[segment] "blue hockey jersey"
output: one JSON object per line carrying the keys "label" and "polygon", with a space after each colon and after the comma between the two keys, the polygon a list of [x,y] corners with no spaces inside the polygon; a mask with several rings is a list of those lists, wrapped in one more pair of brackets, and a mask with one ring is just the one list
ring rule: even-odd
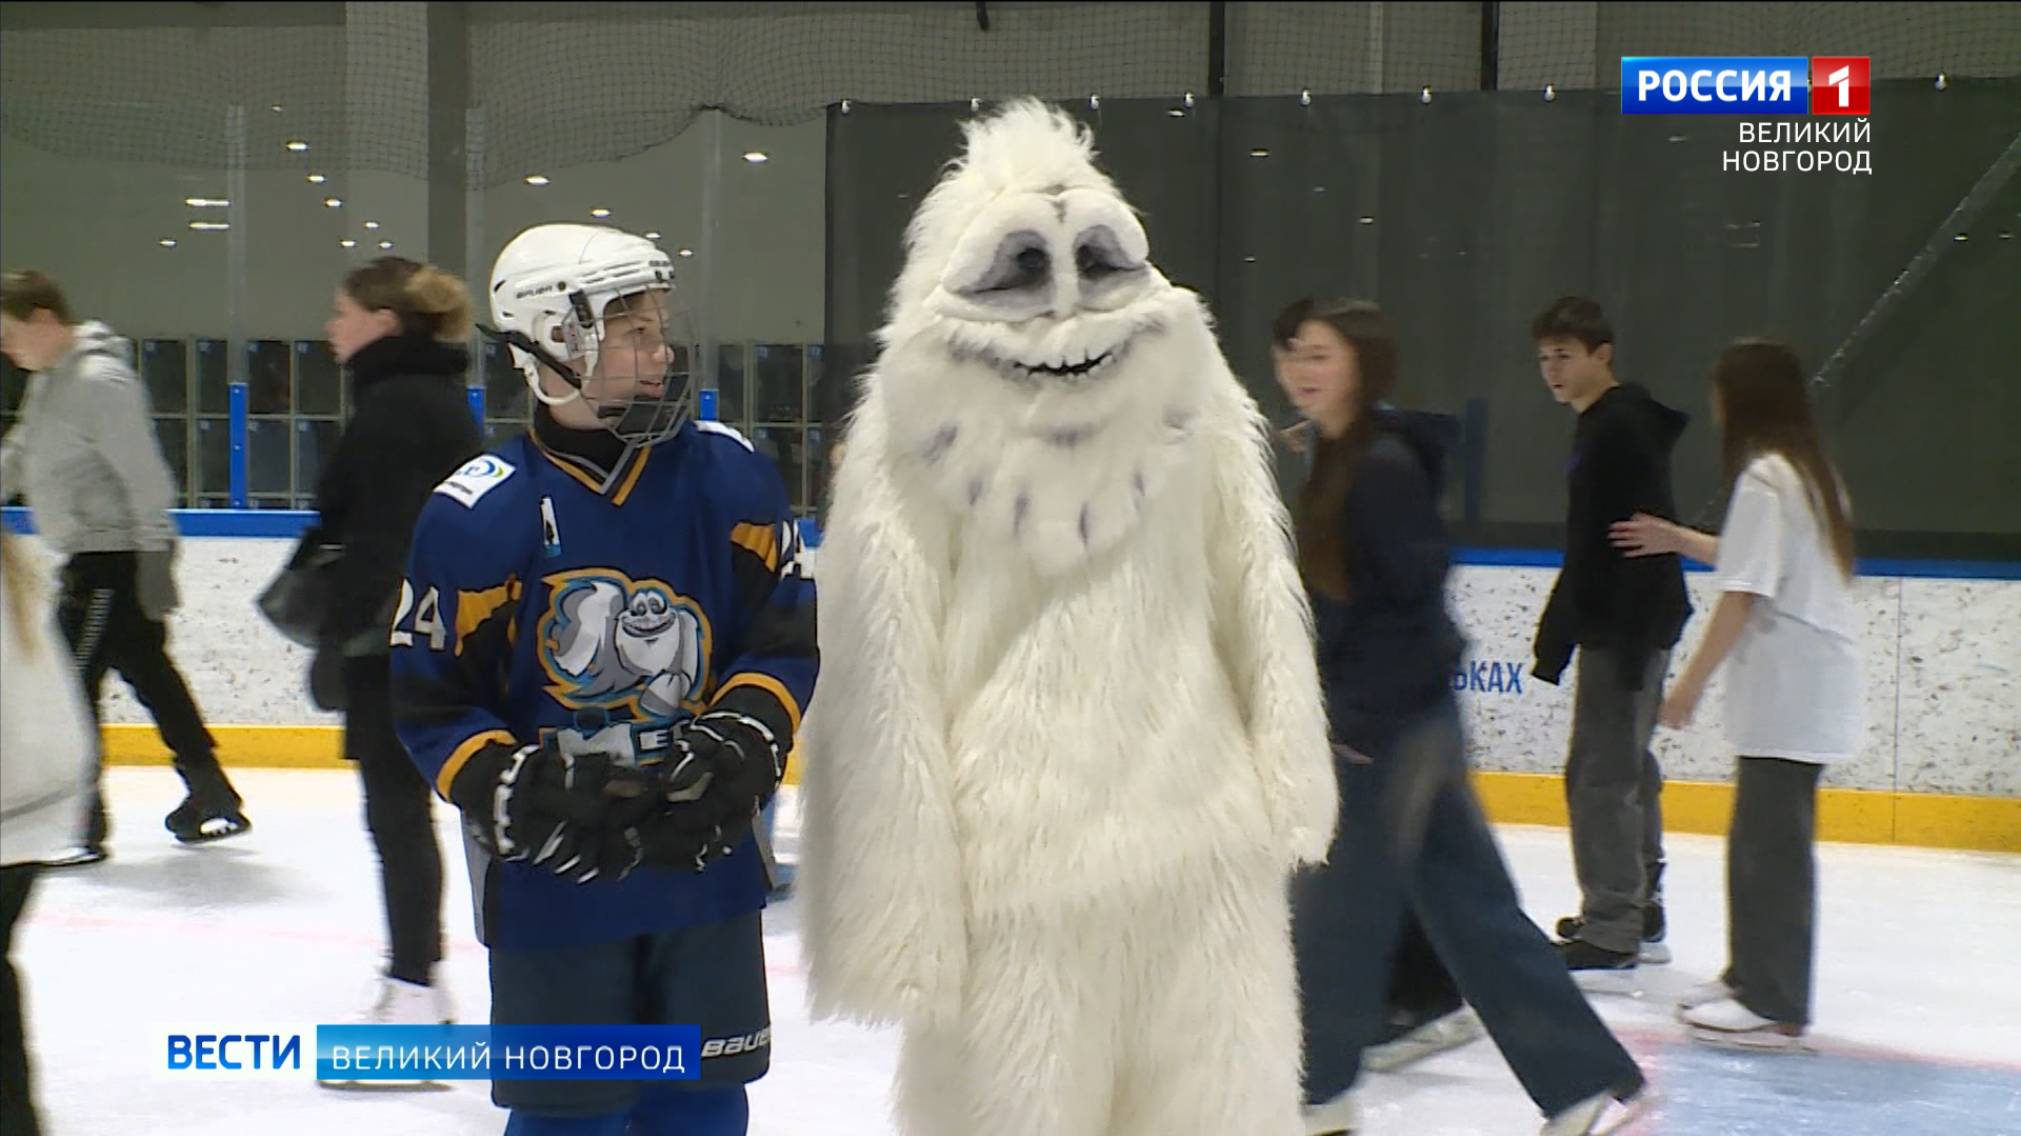
{"label": "blue hockey jersey", "polygon": [[[817,674],[813,585],[799,570],[797,528],[776,468],[735,432],[714,423],[690,423],[660,445],[613,456],[610,470],[560,444],[577,432],[556,430],[544,416],[534,430],[467,464],[435,490],[417,525],[392,633],[391,667],[397,732],[423,774],[446,800],[457,773],[485,748],[535,744],[558,732],[563,748],[619,754],[622,761],[652,762],[666,751],[670,727],[712,706],[732,708],[765,722],[778,738],[795,738]],[[754,835],[703,871],[641,868],[625,879],[575,883],[529,864],[494,861],[472,843],[470,859],[480,941],[505,949],[537,949],[613,939],[716,921],[763,907],[767,883]]]}

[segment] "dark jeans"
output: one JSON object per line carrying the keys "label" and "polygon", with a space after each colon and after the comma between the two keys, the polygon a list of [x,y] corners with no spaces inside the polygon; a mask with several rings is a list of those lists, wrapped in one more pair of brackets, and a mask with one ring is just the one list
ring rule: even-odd
{"label": "dark jeans", "polygon": [[384,657],[346,659],[343,670],[348,700],[345,723],[345,753],[357,763],[363,787],[365,821],[379,859],[390,949],[388,975],[404,981],[427,984],[443,953],[442,917],[443,861],[433,822],[431,788],[403,746],[393,728],[388,663]]}
{"label": "dark jeans", "polygon": [[36,1136],[40,1131],[33,1101],[21,986],[11,958],[12,932],[25,906],[35,878],[36,866],[23,864],[0,867],[0,961],[4,961],[4,974],[0,974],[0,1019],[0,1132],[10,1136]]}
{"label": "dark jeans", "polygon": [[1652,901],[1651,888],[1663,859],[1661,803],[1662,774],[1650,747],[1670,657],[1669,651],[1652,652],[1642,664],[1642,689],[1633,691],[1621,680],[1622,669],[1614,651],[1582,646],[1579,653],[1572,733],[1565,783],[1575,867],[1582,895],[1580,939],[1610,951],[1635,954],[1641,946],[1645,903]]}
{"label": "dark jeans", "polygon": [[[185,682],[167,652],[167,624],[147,616],[138,602],[137,557],[132,553],[86,553],[73,556],[63,568],[59,622],[72,649],[85,695],[97,722],[104,678],[109,670],[117,671],[153,718],[161,737],[173,755],[175,767],[192,791],[205,781],[225,779],[214,755],[215,745]],[[100,847],[110,832],[102,792],[94,791],[87,831],[81,842]],[[94,764],[94,778],[102,776],[102,765]],[[94,747],[94,762],[103,755]]]}
{"label": "dark jeans", "polygon": [[1816,906],[1815,803],[1822,765],[1777,759],[1741,757],[1728,852],[1730,966],[1723,980],[1738,993],[1740,1003],[1756,1014],[1782,1024],[1808,1026],[1811,1018]]}
{"label": "dark jeans", "polygon": [[1604,1091],[1627,1093],[1642,1084],[1641,1071],[1592,1010],[1547,938],[1527,917],[1468,780],[1458,706],[1449,696],[1414,720],[1396,723],[1359,744],[1373,764],[1340,763],[1342,815],[1328,864],[1298,874],[1293,883],[1294,939],[1302,1001],[1307,1102],[1318,1103],[1349,1089],[1359,1077],[1363,1049],[1379,1040],[1393,958],[1407,909],[1415,912],[1434,947],[1530,1097],[1548,1116]]}

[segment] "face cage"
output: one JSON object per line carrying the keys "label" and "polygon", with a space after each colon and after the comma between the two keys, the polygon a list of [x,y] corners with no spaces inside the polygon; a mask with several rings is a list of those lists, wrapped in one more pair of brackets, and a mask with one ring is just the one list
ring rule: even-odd
{"label": "face cage", "polygon": [[[612,434],[629,445],[651,446],[677,433],[692,416],[696,397],[692,367],[693,326],[687,311],[672,309],[665,292],[651,291],[617,298],[606,304],[601,317],[582,323],[592,304],[578,293],[570,297],[575,314],[564,322],[562,352],[587,364],[587,376],[555,358],[555,353],[538,350],[523,336],[508,332],[506,341],[536,355],[573,388],[568,394],[557,397],[543,390],[535,377],[527,377],[534,397],[553,407],[579,398]],[[613,370],[634,375],[631,394],[608,402],[592,396],[585,387],[599,386]],[[657,370],[660,389],[654,394],[641,389]],[[657,318],[626,319],[649,306],[657,311]],[[647,358],[664,349],[669,359],[659,368]],[[621,324],[614,339],[608,327],[613,321]]]}

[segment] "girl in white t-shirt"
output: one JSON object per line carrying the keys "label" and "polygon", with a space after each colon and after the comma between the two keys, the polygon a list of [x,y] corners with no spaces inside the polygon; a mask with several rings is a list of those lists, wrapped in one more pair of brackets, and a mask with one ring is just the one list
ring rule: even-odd
{"label": "girl in white t-shirt", "polygon": [[1849,502],[1815,427],[1802,368],[1794,353],[1777,344],[1747,339],[1726,349],[1713,371],[1713,406],[1733,493],[1718,537],[1644,515],[1614,525],[1613,542],[1631,556],[1675,552],[1714,566],[1720,596],[1698,648],[1659,711],[1663,726],[1687,727],[1714,672],[1725,666],[1726,733],[1740,760],[1728,851],[1729,969],[1679,1003],[1680,1015],[1702,1042],[1758,1048],[1796,1047],[1810,1024],[1815,907],[1815,799],[1823,765],[1854,756],[1864,732],[1865,691],[1851,588],[1855,567]]}

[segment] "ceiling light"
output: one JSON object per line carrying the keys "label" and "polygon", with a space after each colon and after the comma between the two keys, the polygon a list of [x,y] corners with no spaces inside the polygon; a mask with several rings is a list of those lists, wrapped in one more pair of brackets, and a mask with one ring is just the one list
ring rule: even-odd
{"label": "ceiling light", "polygon": [[379,222],[372,220],[364,221],[363,227],[368,230],[377,230],[381,227]]}
{"label": "ceiling light", "polygon": [[307,181],[312,184],[321,184],[325,183],[327,179],[325,175],[319,174],[308,174]]}
{"label": "ceiling light", "polygon": [[1168,115],[1177,118],[1184,118],[1186,113],[1184,109],[1175,107],[1168,109]]}
{"label": "ceiling light", "polygon": [[277,113],[283,112],[283,106],[279,104],[272,104],[270,108],[272,112]]}
{"label": "ceiling light", "polygon": [[1269,156],[1270,151],[1266,148],[1253,148],[1249,153],[1252,158],[1264,158]]}
{"label": "ceiling light", "polygon": [[165,248],[172,248],[176,247],[178,243],[175,239],[169,238],[163,238],[158,241],[159,246]]}
{"label": "ceiling light", "polygon": [[769,156],[765,152],[753,150],[743,154],[743,158],[746,162],[754,164],[760,164],[769,160]]}
{"label": "ceiling light", "polygon": [[347,249],[355,247],[356,241],[352,239],[346,238],[339,241],[340,246]]}
{"label": "ceiling light", "polygon": [[603,207],[597,207],[590,211],[591,216],[595,218],[608,218],[611,214],[611,210]]}
{"label": "ceiling light", "polygon": [[323,199],[323,204],[329,208],[336,208],[341,207],[343,203],[341,199],[336,197],[331,197]]}
{"label": "ceiling light", "polygon": [[378,247],[382,250],[388,250],[393,247],[393,243],[389,240],[383,240],[378,243]]}
{"label": "ceiling light", "polygon": [[694,255],[692,249],[688,248],[682,248],[677,251],[677,255],[684,258],[692,257]]}
{"label": "ceiling light", "polygon": [[189,197],[184,199],[186,205],[200,208],[207,207],[224,208],[229,207],[230,203],[229,199],[222,199],[199,197]]}
{"label": "ceiling light", "polygon": [[530,186],[541,187],[550,184],[550,179],[543,175],[537,174],[526,175],[523,181]]}
{"label": "ceiling light", "polygon": [[293,152],[304,152],[309,149],[309,145],[306,141],[296,140],[291,140],[285,143],[285,148]]}
{"label": "ceiling light", "polygon": [[192,231],[224,231],[230,228],[229,223],[219,222],[191,221],[188,226]]}
{"label": "ceiling light", "polygon": [[661,239],[662,234],[657,231],[650,231],[644,234],[646,240],[657,240]]}

